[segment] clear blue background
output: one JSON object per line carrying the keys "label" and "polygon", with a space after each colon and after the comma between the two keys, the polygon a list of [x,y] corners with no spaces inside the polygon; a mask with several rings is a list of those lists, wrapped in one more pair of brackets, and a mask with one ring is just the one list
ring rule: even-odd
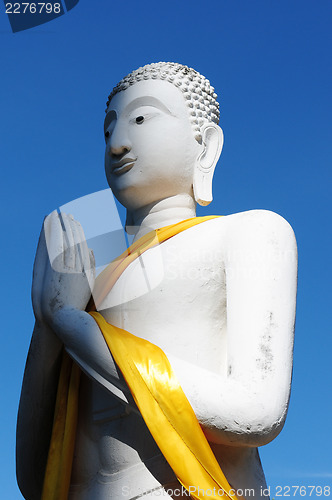
{"label": "clear blue background", "polygon": [[103,169],[104,144],[102,126],[107,95],[120,78],[143,64],[160,60],[181,62],[193,67],[209,78],[219,95],[221,106],[221,125],[225,133],[225,145],[215,177],[214,192],[215,201],[203,213],[226,214],[257,208],[267,208],[284,216],[294,228],[299,246],[299,283],[293,385],[288,418],[284,430],[276,440],[261,450],[262,461],[273,497],[276,485],[330,485],[332,481],[331,438],[331,284],[330,261],[331,245],[330,202],[331,163],[331,0],[213,0],[206,2],[195,0],[141,1],[81,0],[70,13],[36,28],[13,35],[2,4],[0,14],[0,87],[1,194],[2,334],[1,363],[1,499],[14,500],[22,498],[16,485],[14,460],[16,416],[24,365],[34,321],[30,300],[31,273],[38,236],[44,216],[66,202],[107,187]]}

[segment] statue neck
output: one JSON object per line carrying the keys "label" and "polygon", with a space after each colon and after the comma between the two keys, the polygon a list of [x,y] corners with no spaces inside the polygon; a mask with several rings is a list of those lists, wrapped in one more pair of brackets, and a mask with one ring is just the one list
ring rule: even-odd
{"label": "statue neck", "polygon": [[180,222],[180,221],[191,218],[196,216],[196,204],[193,198],[187,194],[180,194],[169,198],[163,199],[149,205],[140,208],[134,211],[128,212],[126,229],[129,234],[135,234],[135,239],[138,239],[152,230]]}

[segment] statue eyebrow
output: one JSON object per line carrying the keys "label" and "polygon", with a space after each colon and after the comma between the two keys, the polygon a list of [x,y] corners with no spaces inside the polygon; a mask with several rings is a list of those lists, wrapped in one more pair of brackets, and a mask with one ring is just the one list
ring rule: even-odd
{"label": "statue eyebrow", "polygon": [[152,96],[143,96],[134,99],[126,106],[125,111],[129,113],[130,112],[141,106],[150,106],[155,107],[166,113],[170,115],[172,115],[172,113],[164,103],[158,99]]}
{"label": "statue eyebrow", "polygon": [[[174,116],[174,115],[163,102],[156,98],[152,96],[144,96],[133,99],[125,108],[124,112],[129,113],[142,106],[150,106],[155,107],[168,114]],[[111,109],[107,114],[105,118],[104,125],[104,130],[106,131],[110,124],[114,119],[117,119],[117,115],[116,111]]]}

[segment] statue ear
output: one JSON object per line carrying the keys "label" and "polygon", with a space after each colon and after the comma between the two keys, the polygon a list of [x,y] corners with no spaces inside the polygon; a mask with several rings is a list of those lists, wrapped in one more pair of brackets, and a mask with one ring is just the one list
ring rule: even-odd
{"label": "statue ear", "polygon": [[201,130],[202,138],[203,150],[196,161],[193,183],[194,195],[196,202],[203,206],[208,205],[212,200],[212,181],[215,167],[217,163],[221,153],[223,145],[223,131],[219,126],[212,122],[202,126]]}

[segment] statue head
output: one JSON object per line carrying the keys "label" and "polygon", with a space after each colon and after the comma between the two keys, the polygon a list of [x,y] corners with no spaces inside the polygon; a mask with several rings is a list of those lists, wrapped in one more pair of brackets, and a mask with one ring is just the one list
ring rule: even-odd
{"label": "statue head", "polygon": [[[191,68],[175,63],[166,63],[162,62],[147,65],[132,72],[118,83],[108,98],[105,122],[106,152],[105,161],[106,174],[111,188],[120,202],[130,210],[176,194],[187,193],[192,195],[199,204],[206,205],[212,201],[212,180],[215,167],[220,155],[223,143],[223,134],[219,125],[219,106],[214,89],[206,78]],[[144,193],[141,189],[150,191]]]}

